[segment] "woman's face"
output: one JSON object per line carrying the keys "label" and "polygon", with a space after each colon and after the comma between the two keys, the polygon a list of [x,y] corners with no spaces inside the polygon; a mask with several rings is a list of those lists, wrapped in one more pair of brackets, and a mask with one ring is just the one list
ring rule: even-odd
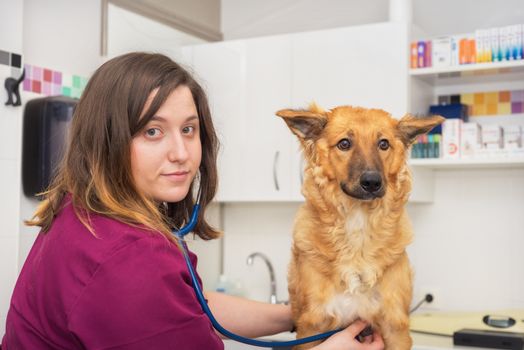
{"label": "woman's face", "polygon": [[[156,201],[167,202],[175,202],[183,200],[186,196],[192,181],[196,174],[200,165],[202,152],[199,131],[199,121],[195,104],[190,89],[185,86],[180,86],[173,91],[146,126],[133,139],[131,145],[131,165],[133,178],[139,191]],[[153,91],[149,97],[144,110],[147,110],[157,91]]]}

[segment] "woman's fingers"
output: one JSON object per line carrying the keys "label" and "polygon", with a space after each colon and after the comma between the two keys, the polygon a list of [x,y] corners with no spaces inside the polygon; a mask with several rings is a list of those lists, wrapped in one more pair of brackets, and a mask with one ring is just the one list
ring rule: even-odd
{"label": "woman's fingers", "polygon": [[358,320],[350,324],[346,329],[347,331],[352,333],[354,337],[355,337],[361,333],[368,325],[368,324],[363,321],[359,320]]}

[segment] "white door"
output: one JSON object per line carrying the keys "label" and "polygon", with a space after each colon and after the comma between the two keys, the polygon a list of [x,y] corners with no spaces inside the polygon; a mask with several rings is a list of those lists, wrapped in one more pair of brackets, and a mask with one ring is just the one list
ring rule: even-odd
{"label": "white door", "polygon": [[383,109],[398,117],[406,113],[408,104],[407,85],[408,70],[407,53],[407,26],[401,23],[381,23],[375,24],[295,34],[293,38],[292,49],[293,62],[292,99],[293,105],[301,106],[315,100],[320,106],[327,109],[342,105],[350,105]]}
{"label": "white door", "polygon": [[247,177],[245,192],[250,200],[270,201],[277,200],[289,200],[291,195],[291,143],[293,136],[282,119],[276,116],[274,112],[291,106],[291,54],[290,35],[278,36],[247,40],[247,102],[246,141],[244,149],[244,164]]}
{"label": "white door", "polygon": [[[408,102],[407,73],[408,68],[407,55],[407,26],[399,23],[382,23],[376,24],[303,33],[292,34],[292,77],[291,98],[293,107],[306,107],[312,102],[316,102],[321,108],[328,109],[342,105],[350,105],[383,109],[391,113],[396,117],[402,117],[407,111]],[[301,172],[304,162],[297,143],[292,146],[292,200],[303,200],[300,191],[302,177],[294,175]]]}
{"label": "white door", "polygon": [[246,58],[244,41],[233,41],[192,46],[192,64],[195,76],[207,92],[214,123],[221,145],[220,153],[218,158],[219,184],[217,199],[221,201],[236,201],[245,199],[244,182],[246,178],[246,166],[242,163],[244,149],[249,140],[246,133]]}

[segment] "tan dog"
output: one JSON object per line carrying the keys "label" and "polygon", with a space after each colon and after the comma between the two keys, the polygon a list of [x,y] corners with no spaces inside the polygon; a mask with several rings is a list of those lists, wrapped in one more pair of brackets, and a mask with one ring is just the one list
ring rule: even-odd
{"label": "tan dog", "polygon": [[[386,349],[410,350],[412,343],[409,333],[409,308],[412,296],[412,272],[405,249],[412,239],[411,228],[404,208],[411,189],[411,176],[407,164],[409,147],[417,136],[427,132],[445,119],[438,116],[419,118],[408,115],[397,121],[384,111],[343,106],[326,112],[314,105],[308,110],[282,110],[275,113],[283,118],[293,133],[299,138],[307,162],[302,192],[306,201],[299,211],[295,222],[292,255],[288,278],[291,307],[299,338],[346,326],[357,319],[365,320],[383,335]],[[297,348],[306,349],[317,344],[311,343]]]}

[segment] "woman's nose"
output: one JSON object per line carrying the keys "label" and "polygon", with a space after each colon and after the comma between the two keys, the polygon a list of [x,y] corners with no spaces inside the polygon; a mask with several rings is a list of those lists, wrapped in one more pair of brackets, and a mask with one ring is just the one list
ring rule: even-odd
{"label": "woman's nose", "polygon": [[175,135],[169,145],[168,156],[168,160],[172,162],[184,162],[188,159],[189,155],[187,146],[184,139],[181,135]]}

